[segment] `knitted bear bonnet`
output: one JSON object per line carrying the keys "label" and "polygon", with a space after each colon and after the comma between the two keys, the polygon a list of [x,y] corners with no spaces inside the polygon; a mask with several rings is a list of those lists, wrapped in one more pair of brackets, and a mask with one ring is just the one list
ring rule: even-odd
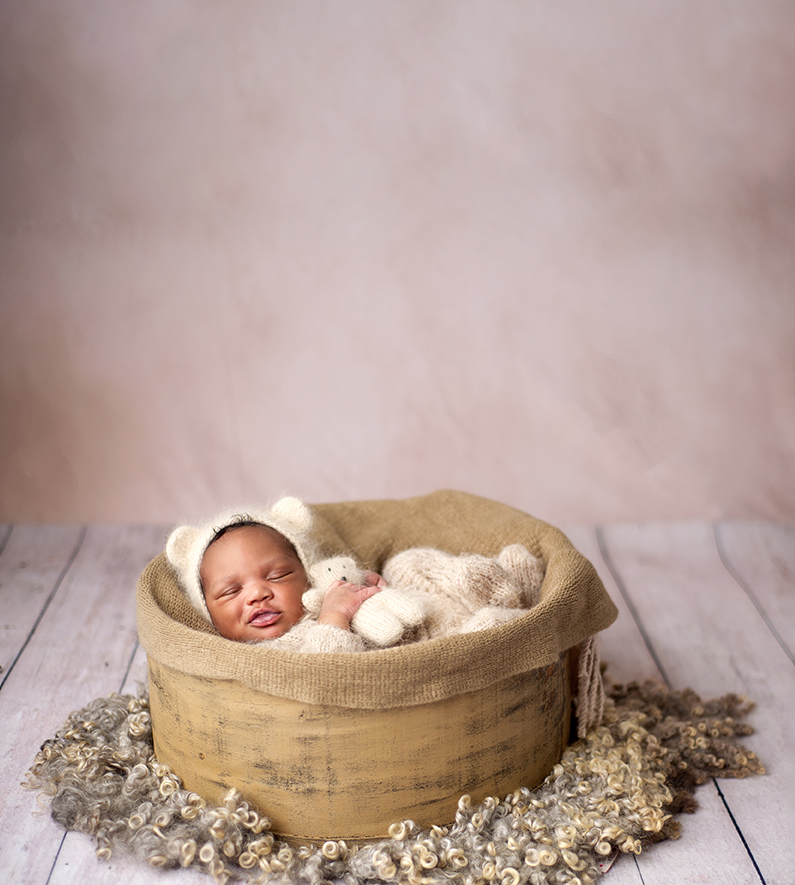
{"label": "knitted bear bonnet", "polygon": [[295,497],[284,497],[270,508],[259,507],[225,510],[212,519],[199,526],[184,525],[174,529],[167,541],[166,556],[176,575],[181,588],[193,606],[208,622],[213,623],[206,603],[200,579],[200,569],[204,553],[219,531],[244,521],[270,527],[285,537],[293,546],[307,574],[315,557],[312,542],[309,534],[312,523],[312,514],[309,507]]}

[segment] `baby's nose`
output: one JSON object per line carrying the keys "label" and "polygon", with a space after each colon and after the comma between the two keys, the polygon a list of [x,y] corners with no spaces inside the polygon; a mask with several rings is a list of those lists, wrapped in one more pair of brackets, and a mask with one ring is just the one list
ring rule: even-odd
{"label": "baby's nose", "polygon": [[253,581],[248,588],[248,598],[253,602],[272,597],[272,592],[269,585],[266,581]]}

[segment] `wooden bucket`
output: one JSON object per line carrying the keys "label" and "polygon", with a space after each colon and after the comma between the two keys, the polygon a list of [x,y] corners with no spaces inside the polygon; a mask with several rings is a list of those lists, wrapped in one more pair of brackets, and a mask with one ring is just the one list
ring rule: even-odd
{"label": "wooden bucket", "polygon": [[218,805],[233,783],[246,799],[269,816],[274,831],[289,842],[317,842],[333,839],[360,841],[384,838],[391,824],[408,818],[424,826],[453,822],[459,797],[468,792],[477,803],[489,795],[502,796],[520,785],[536,787],[560,758],[569,738],[570,702],[567,655],[557,663],[482,689],[425,705],[377,710],[367,710],[311,704],[266,695],[236,682],[224,682],[188,676],[150,660],[150,699],[156,757],[179,773],[185,786]]}

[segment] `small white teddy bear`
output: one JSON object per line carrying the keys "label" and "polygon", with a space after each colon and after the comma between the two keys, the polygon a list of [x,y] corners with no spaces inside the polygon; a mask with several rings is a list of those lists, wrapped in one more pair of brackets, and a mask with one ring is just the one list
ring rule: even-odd
{"label": "small white teddy bear", "polygon": [[[362,604],[351,621],[351,629],[375,646],[388,647],[396,644],[411,630],[423,623],[426,613],[423,600],[411,598],[400,591],[386,587]],[[305,611],[314,617],[319,614],[326,591],[334,581],[341,580],[356,584],[364,584],[364,573],[352,558],[347,556],[338,556],[317,562],[308,568],[310,589],[303,594],[302,601]]]}

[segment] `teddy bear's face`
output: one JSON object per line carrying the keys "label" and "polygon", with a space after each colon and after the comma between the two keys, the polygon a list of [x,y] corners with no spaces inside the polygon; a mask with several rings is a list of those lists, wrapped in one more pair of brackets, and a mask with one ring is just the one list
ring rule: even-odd
{"label": "teddy bear's face", "polygon": [[327,589],[333,582],[338,580],[358,584],[362,583],[363,577],[362,572],[351,557],[339,556],[316,563],[309,570],[310,583],[312,587],[323,590]]}

